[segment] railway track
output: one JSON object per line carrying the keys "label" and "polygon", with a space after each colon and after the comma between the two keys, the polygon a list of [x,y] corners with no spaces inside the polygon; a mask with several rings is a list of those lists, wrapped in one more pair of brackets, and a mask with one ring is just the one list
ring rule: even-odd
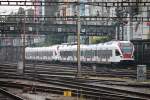
{"label": "railway track", "polygon": [[3,100],[24,100],[24,99],[14,94],[9,92],[4,89],[0,88],[0,99]]}
{"label": "railway track", "polygon": [[[55,80],[56,81],[52,80],[44,80],[49,84],[54,86],[48,86],[34,85],[34,90],[39,91],[50,92],[58,94],[60,94],[62,95],[64,90],[66,90],[66,89],[71,91],[73,95],[74,96],[81,95],[85,98],[91,98],[90,100],[100,99],[105,100],[145,100],[147,99],[149,95],[147,96],[146,94],[142,94],[141,92],[141,94],[137,92],[132,92],[131,94],[131,90],[129,94],[129,91],[125,91],[117,89],[109,88],[101,86],[96,86],[85,84],[83,84],[79,82],[65,81],[63,79],[63,82],[61,81],[62,82]],[[2,86],[9,87],[21,88],[21,89],[25,87],[33,87],[33,85],[31,85],[20,83],[3,82],[0,82]],[[65,83],[67,82],[68,84]]]}
{"label": "railway track", "polygon": [[[34,81],[39,81],[39,82],[47,83],[52,85],[58,85],[56,87],[40,87],[40,86],[35,86],[36,87],[36,90],[45,91],[45,89],[49,89],[47,91],[54,92],[58,94],[60,93],[62,94],[62,91],[64,91],[64,89],[70,89],[74,95],[74,96],[77,96],[78,95],[76,91],[78,90],[79,94],[81,94],[88,98],[94,98],[97,99],[97,98],[100,98],[105,100],[147,100],[147,99],[150,99],[150,94],[140,93],[140,92],[136,92],[136,91],[129,91],[130,90],[118,89],[118,88],[110,88],[110,86],[117,85],[117,86],[126,86],[129,87],[129,85],[126,85],[126,84],[121,84],[125,82],[113,82],[109,80],[109,81],[103,80],[102,81],[98,81],[98,80],[76,79],[74,76],[76,75],[76,68],[72,66],[58,66],[58,65],[32,65],[32,64],[28,64],[26,66],[24,75],[22,76],[16,73],[17,70],[17,68],[15,64],[11,66],[12,65],[6,64],[6,65],[0,65],[0,73],[2,78],[26,79],[26,80],[34,80]],[[125,69],[120,70],[118,73],[118,74],[116,69],[113,69],[113,71],[110,73],[110,69],[108,70],[106,69],[101,72],[96,72],[96,76],[100,75],[104,75],[105,76],[106,73],[106,76],[109,76],[110,75],[112,77],[112,76],[116,76],[113,73],[115,73],[116,72],[118,75],[117,75],[117,77],[120,77],[120,75],[125,76],[125,77],[130,77],[125,75],[127,75],[129,74],[129,71],[128,74],[123,75],[124,72],[125,72]],[[3,84],[3,86],[16,86],[17,87],[18,86],[22,87],[22,86],[26,86],[27,85],[27,87],[29,86],[27,84],[22,84],[22,86],[20,86],[21,84],[16,84],[16,83],[2,83],[2,82],[0,83],[2,85]],[[92,72],[92,69],[89,68],[86,68],[84,70],[82,70],[84,75],[89,75],[90,72]],[[97,84],[95,83],[102,84],[97,86]],[[130,85],[130,87],[133,87],[133,85]],[[58,86],[61,86],[61,88],[58,88]],[[123,73],[119,75],[118,73]],[[89,83],[93,83],[93,84],[89,84]],[[136,88],[135,84],[134,87]],[[140,86],[137,86],[137,87],[140,87],[141,88]],[[94,75],[94,74],[91,74],[91,75]],[[133,72],[133,70],[131,72]],[[130,73],[132,75],[132,73]]]}
{"label": "railway track", "polygon": [[[27,64],[25,68],[25,75],[31,75],[40,74],[44,74],[48,75],[47,74],[60,77],[63,75],[64,77],[67,76],[76,76],[77,72],[77,70],[75,66],[67,65],[50,64],[44,65],[36,64],[38,65],[31,64]],[[83,66],[82,69],[82,75],[86,76],[90,76],[107,77],[112,77],[121,78],[119,77],[124,78],[122,77],[126,78],[129,78],[136,79],[137,73],[136,69],[129,69],[123,68],[125,69],[109,68],[111,67],[107,68],[106,67],[104,68],[97,68],[99,69],[95,72],[92,71],[94,70],[90,67]],[[17,70],[17,65],[15,64],[11,65],[7,64],[3,65],[0,65],[0,71],[4,74],[6,75],[7,73],[10,74],[16,74]],[[147,78],[150,79],[150,70],[147,70]]]}

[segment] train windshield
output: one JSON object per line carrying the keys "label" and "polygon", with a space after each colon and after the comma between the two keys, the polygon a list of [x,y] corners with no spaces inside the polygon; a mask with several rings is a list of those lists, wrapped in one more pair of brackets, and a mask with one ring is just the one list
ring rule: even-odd
{"label": "train windshield", "polygon": [[133,45],[130,43],[120,43],[120,47],[123,54],[129,54],[133,52]]}

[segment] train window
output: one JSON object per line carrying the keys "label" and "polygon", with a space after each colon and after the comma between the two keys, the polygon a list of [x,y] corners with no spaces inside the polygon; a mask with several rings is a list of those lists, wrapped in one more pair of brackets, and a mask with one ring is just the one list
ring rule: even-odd
{"label": "train window", "polygon": [[73,56],[73,51],[70,51],[71,57]]}
{"label": "train window", "polygon": [[66,59],[67,55],[67,51],[64,51],[64,56]]}
{"label": "train window", "polygon": [[83,56],[83,51],[81,51],[81,56]]}
{"label": "train window", "polygon": [[66,57],[70,56],[70,52],[68,51],[64,52],[66,53]]}
{"label": "train window", "polygon": [[88,54],[90,58],[93,54],[92,50],[88,50]]}
{"label": "train window", "polygon": [[117,50],[115,50],[115,52],[116,56],[117,56],[121,55],[119,51]]}
{"label": "train window", "polygon": [[70,56],[72,56],[72,51],[68,51],[70,52]]}
{"label": "train window", "polygon": [[49,52],[45,51],[47,52],[44,52],[44,56],[49,56]]}
{"label": "train window", "polygon": [[64,51],[62,51],[61,55],[62,53],[62,57],[64,57]]}
{"label": "train window", "polygon": [[101,53],[102,57],[103,59],[106,55],[106,51],[104,50],[102,50],[102,55]]}
{"label": "train window", "polygon": [[45,53],[48,53],[45,55],[52,56],[53,54],[53,52],[50,51]]}
{"label": "train window", "polygon": [[98,50],[98,56],[100,57],[102,53],[102,51],[100,50]]}
{"label": "train window", "polygon": [[92,53],[92,51],[91,50],[87,50],[86,52],[85,50],[85,56],[87,57],[91,57]]}
{"label": "train window", "polygon": [[95,56],[95,52],[96,51],[92,50],[92,57]]}
{"label": "train window", "polygon": [[112,56],[112,50],[109,50],[109,55]]}
{"label": "train window", "polygon": [[47,56],[48,54],[47,50],[46,52],[45,50],[43,53],[43,56]]}
{"label": "train window", "polygon": [[73,56],[76,56],[77,55],[77,51],[73,51]]}
{"label": "train window", "polygon": [[73,55],[72,51],[66,51],[66,56],[73,56]]}
{"label": "train window", "polygon": [[97,56],[97,50],[94,50],[94,54],[96,55],[93,56]]}
{"label": "train window", "polygon": [[70,51],[66,51],[66,55],[67,57],[71,55]]}
{"label": "train window", "polygon": [[83,52],[83,56],[87,55],[85,53],[85,49]]}
{"label": "train window", "polygon": [[63,57],[64,56],[64,52],[62,51],[60,51],[60,56]]}
{"label": "train window", "polygon": [[100,56],[100,50],[97,50],[97,56]]}
{"label": "train window", "polygon": [[88,54],[87,49],[85,52],[85,58]]}
{"label": "train window", "polygon": [[64,51],[64,56],[67,57],[67,51]]}
{"label": "train window", "polygon": [[73,50],[72,52],[72,56],[75,56],[75,52]]}

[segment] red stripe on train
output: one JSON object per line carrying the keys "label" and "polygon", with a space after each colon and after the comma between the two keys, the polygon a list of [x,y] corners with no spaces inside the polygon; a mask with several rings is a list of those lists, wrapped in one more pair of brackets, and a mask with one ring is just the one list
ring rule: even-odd
{"label": "red stripe on train", "polygon": [[132,54],[123,54],[123,58],[132,58]]}

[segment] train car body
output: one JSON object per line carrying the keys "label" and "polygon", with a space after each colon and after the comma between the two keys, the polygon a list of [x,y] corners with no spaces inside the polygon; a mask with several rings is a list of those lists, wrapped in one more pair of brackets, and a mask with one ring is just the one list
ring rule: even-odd
{"label": "train car body", "polygon": [[[114,63],[118,63],[126,61],[132,61],[134,60],[133,56],[134,48],[132,43],[128,41],[109,41],[111,42],[97,44],[93,45],[80,45],[80,53],[81,51],[80,59],[82,63],[103,63],[107,64]],[[76,57],[77,51],[77,45],[68,45],[64,46],[63,46],[59,49],[60,55],[60,61],[65,62],[71,61],[72,62],[76,62],[77,60],[77,55]]]}
{"label": "train car body", "polygon": [[[105,64],[118,63],[126,61],[132,61],[134,60],[133,56],[134,48],[132,43],[128,41],[111,41],[109,42],[97,44],[85,45],[81,44],[80,47],[80,57],[81,63],[99,64]],[[69,62],[76,63],[77,61],[77,45],[54,45],[56,46],[44,47],[26,48],[26,59],[29,60],[47,61],[51,62],[52,61]]]}
{"label": "train car body", "polygon": [[27,47],[25,50],[25,56],[26,60],[37,61],[51,61],[58,60],[58,56],[59,54],[58,53],[57,46],[53,46],[49,47]]}

